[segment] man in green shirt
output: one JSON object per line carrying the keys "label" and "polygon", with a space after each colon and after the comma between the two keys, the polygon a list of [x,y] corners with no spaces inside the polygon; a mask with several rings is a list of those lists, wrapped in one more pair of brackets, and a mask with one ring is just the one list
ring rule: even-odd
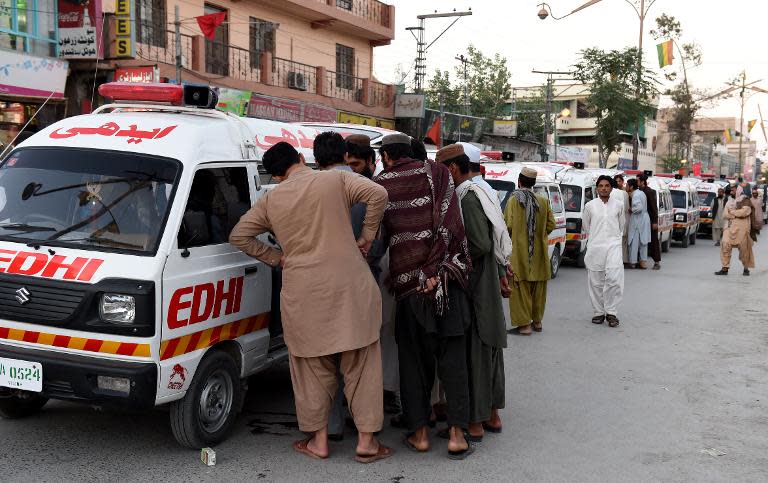
{"label": "man in green shirt", "polygon": [[468,428],[470,441],[481,441],[485,431],[500,433],[503,427],[497,410],[505,407],[505,381],[503,359],[503,349],[507,344],[501,292],[503,284],[506,290],[505,266],[499,263],[495,254],[494,223],[503,234],[505,229],[502,212],[482,188],[472,181],[469,158],[460,144],[454,144],[441,149],[436,156],[436,160],[446,165],[451,173],[459,200],[472,264],[469,283],[469,292],[472,303],[474,316],[466,337],[468,351],[470,390],[470,423]]}
{"label": "man in green shirt", "polygon": [[537,171],[525,166],[521,171],[518,182],[518,187],[506,205],[504,216],[512,241],[513,251],[507,271],[511,292],[509,300],[511,323],[517,328],[513,330],[520,335],[529,336],[533,330],[540,332],[546,303],[547,289],[547,282],[551,277],[551,268],[548,252],[548,236],[555,227],[554,215],[547,197],[535,195],[532,189],[536,182]]}

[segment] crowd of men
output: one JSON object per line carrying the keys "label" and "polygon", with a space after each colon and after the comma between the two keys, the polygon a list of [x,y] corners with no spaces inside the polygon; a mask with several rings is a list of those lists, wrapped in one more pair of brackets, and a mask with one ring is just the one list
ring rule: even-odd
{"label": "crowd of men", "polygon": [[761,231],[763,220],[763,204],[756,189],[751,189],[750,184],[741,182],[734,189],[730,186],[719,190],[712,207],[713,219],[713,237],[716,246],[720,246],[721,269],[715,275],[728,275],[730,268],[732,251],[736,247],[739,251],[739,259],[742,264],[744,276],[750,276],[750,269],[755,267],[755,261],[753,245]]}
{"label": "crowd of men", "polygon": [[[262,196],[231,232],[230,243],[252,256],[283,271],[281,311],[299,427],[310,436],[293,444],[294,450],[318,460],[329,457],[329,439],[342,439],[347,410],[358,433],[355,460],[365,464],[392,456],[393,450],[380,443],[375,435],[382,429],[385,409],[402,411],[390,424],[407,429],[402,446],[419,454],[431,450],[431,428],[444,419],[447,426],[436,435],[447,440],[448,458],[465,459],[488,433],[500,433],[503,427],[499,412],[506,405],[503,353],[507,340],[503,303],[508,298],[514,332],[525,337],[541,331],[549,269],[547,238],[556,223],[547,198],[535,195],[536,171],[524,167],[517,188],[503,213],[498,196],[480,175],[480,151],[470,144],[458,143],[442,148],[431,162],[422,143],[400,133],[384,136],[379,153],[383,166],[376,168],[376,155],[367,136],[343,136],[329,131],[315,138],[314,154],[319,170],[307,168],[304,158],[288,143],[277,143],[263,155],[263,166],[279,185]],[[269,231],[280,241],[280,251],[256,238]]]}

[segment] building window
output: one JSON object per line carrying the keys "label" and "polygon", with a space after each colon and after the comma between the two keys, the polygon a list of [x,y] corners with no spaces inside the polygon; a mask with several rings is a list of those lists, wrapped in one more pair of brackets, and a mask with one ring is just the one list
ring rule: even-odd
{"label": "building window", "polygon": [[259,58],[261,53],[266,52],[271,53],[274,58],[276,41],[275,42],[277,24],[253,17],[250,17],[249,23],[250,37],[250,43],[249,47],[250,53],[250,64],[253,69],[259,68]]}
{"label": "building window", "polygon": [[577,108],[576,117],[582,119],[593,117],[589,106],[585,100],[578,99],[577,102]]}
{"label": "building window", "polygon": [[337,7],[347,10],[351,11],[352,9],[353,0],[336,0],[336,3]]}
{"label": "building window", "polygon": [[57,31],[57,0],[0,0],[0,48],[19,51],[28,52],[36,55],[57,57],[58,38]]}
{"label": "building window", "polygon": [[352,89],[354,84],[353,80],[354,52],[354,48],[346,46],[340,44],[336,44],[336,88]]}
{"label": "building window", "polygon": [[136,21],[138,42],[147,45],[165,48],[168,43],[168,30],[167,21],[166,0],[136,0]]}
{"label": "building window", "polygon": [[[213,41],[206,39],[205,43],[206,63],[206,72],[211,74],[223,76],[229,75],[229,31],[227,23],[223,23],[216,29]],[[209,4],[205,4],[204,13],[206,15],[226,12],[226,10]]]}

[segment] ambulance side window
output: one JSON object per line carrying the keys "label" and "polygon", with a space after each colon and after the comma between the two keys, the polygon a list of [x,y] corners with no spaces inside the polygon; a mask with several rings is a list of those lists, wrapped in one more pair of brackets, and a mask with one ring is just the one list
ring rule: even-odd
{"label": "ambulance side window", "polygon": [[584,204],[585,204],[594,199],[594,197],[592,187],[586,187],[584,191],[585,193],[584,199],[585,197]]}
{"label": "ambulance side window", "polygon": [[231,231],[242,215],[246,213],[250,207],[249,182],[247,168],[243,167],[210,168],[200,169],[195,173],[178,238],[179,247],[197,247],[227,243]]}

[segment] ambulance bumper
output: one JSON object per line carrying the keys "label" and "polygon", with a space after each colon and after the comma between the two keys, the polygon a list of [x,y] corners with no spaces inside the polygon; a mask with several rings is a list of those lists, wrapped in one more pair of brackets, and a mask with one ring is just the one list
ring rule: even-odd
{"label": "ambulance bumper", "polygon": [[[49,398],[84,403],[92,405],[115,407],[129,409],[148,409],[154,407],[157,387],[157,364],[142,362],[138,363],[110,360],[78,355],[55,353],[33,349],[22,348],[0,345],[0,357],[41,363],[43,367],[43,385],[42,394]],[[130,388],[125,392],[101,388],[99,382],[99,376],[110,378],[129,380]],[[0,394],[9,390],[0,386]]]}

